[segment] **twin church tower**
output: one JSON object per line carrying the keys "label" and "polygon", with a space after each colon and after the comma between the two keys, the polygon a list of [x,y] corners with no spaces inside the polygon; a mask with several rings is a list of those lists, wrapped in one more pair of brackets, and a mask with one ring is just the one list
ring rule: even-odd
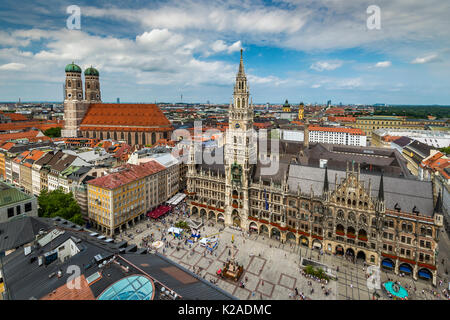
{"label": "twin church tower", "polygon": [[65,126],[62,132],[62,137],[76,137],[80,134],[78,132],[79,126],[90,104],[101,102],[101,96],[99,76],[99,71],[91,66],[84,71],[85,77],[85,86],[83,94],[82,71],[80,67],[72,62],[65,67],[66,78],[64,88],[64,108]]}

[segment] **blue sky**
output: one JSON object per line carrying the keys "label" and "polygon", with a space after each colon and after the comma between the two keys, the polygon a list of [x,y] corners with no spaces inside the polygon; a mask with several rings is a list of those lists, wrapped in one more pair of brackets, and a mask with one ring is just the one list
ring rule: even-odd
{"label": "blue sky", "polygon": [[[240,47],[244,49],[244,57],[252,98],[255,103],[282,103],[286,98],[292,103],[325,103],[330,99],[335,103],[450,104],[450,18],[450,2],[439,0],[411,0],[347,1],[343,0],[217,1],[33,1],[1,0],[0,5],[0,101],[33,100],[62,101],[62,85],[64,81],[64,67],[73,60],[84,69],[93,64],[100,72],[103,102],[114,102],[118,96],[122,101],[143,102],[163,101],[178,102],[182,93],[184,102],[203,102],[222,103],[230,101],[234,79],[238,67]],[[81,10],[81,30],[69,30],[65,24],[69,14],[65,12],[69,5],[78,5]],[[372,15],[365,12],[371,4],[380,7],[380,30],[369,30],[367,20]]]}

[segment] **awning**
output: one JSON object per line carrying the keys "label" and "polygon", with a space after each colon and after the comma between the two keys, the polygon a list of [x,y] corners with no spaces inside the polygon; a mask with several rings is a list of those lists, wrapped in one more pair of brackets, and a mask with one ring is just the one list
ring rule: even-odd
{"label": "awning", "polygon": [[418,274],[419,276],[427,279],[431,279],[431,277],[428,273],[423,271],[419,271]]}
{"label": "awning", "polygon": [[250,229],[258,230],[258,228],[256,226],[252,225],[251,224]]}
{"label": "awning", "polygon": [[170,206],[161,206],[148,213],[147,212],[147,217],[148,216],[155,219],[160,217],[161,216],[165,214],[172,209],[171,208]]}
{"label": "awning", "polygon": [[175,195],[166,202],[167,204],[175,206],[179,204],[186,196],[186,194],[182,193],[178,193]]}
{"label": "awning", "polygon": [[313,242],[313,246],[317,248],[322,248],[322,244],[317,240],[314,240]]}
{"label": "awning", "polygon": [[389,268],[393,268],[393,264],[389,261],[385,260],[383,262],[382,260],[382,265]]}

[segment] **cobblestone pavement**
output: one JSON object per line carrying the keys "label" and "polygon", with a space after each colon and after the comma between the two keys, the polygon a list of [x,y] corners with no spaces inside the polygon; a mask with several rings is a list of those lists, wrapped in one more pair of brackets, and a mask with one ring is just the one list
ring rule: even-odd
{"label": "cobblestone pavement", "polygon": [[[217,281],[216,285],[240,299],[250,300],[273,299],[294,299],[290,297],[296,288],[309,299],[334,300],[365,300],[372,299],[374,290],[369,290],[367,284],[367,270],[363,271],[363,265],[348,262],[342,257],[338,257],[326,254],[322,255],[316,250],[311,250],[306,247],[288,243],[284,244],[272,239],[259,235],[254,234],[249,236],[239,231],[229,228],[219,231],[223,226],[211,225],[207,220],[201,230],[201,237],[217,235],[219,239],[219,245],[212,255],[197,243],[191,247],[170,235],[166,235],[167,241],[174,246],[157,250],[189,270],[197,273],[207,280]],[[325,264],[335,270],[339,265],[338,280],[329,282],[326,288],[331,289],[331,293],[326,297],[319,282],[312,281],[313,294],[307,279],[301,275],[299,266],[301,257],[311,259]],[[164,225],[160,222],[145,220],[116,237],[138,245],[142,247],[142,239],[153,233],[155,240],[162,240],[162,235],[161,231],[171,226],[168,222]],[[241,278],[245,283],[245,288],[241,288],[238,283],[221,279],[216,276],[216,271],[222,268],[228,257],[233,234],[236,247],[236,259],[238,263],[244,266],[244,272]],[[420,281],[415,281],[410,277],[400,277],[388,272],[381,271],[381,283],[389,278],[398,281],[403,285],[410,285],[417,288],[417,294],[410,290],[410,299],[435,299],[429,290],[433,288],[430,282]],[[388,299],[381,290],[376,290],[379,295],[379,299]],[[178,220],[176,215],[172,214],[165,219]],[[180,243],[181,249],[177,252],[176,247]],[[422,294],[422,288],[427,292]],[[126,235],[131,235],[132,239]]]}

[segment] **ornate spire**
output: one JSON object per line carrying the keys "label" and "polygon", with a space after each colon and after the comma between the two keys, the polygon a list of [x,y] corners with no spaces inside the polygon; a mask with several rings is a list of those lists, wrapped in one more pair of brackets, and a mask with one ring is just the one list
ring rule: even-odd
{"label": "ornate spire", "polygon": [[241,47],[240,54],[241,52],[240,59],[240,63],[239,67],[238,76],[245,76],[244,66],[243,59],[243,50]]}
{"label": "ornate spire", "polygon": [[323,189],[323,193],[327,193],[329,190],[329,184],[328,179],[327,166],[325,166],[325,175]]}
{"label": "ornate spire", "polygon": [[443,213],[442,207],[443,207],[442,199],[441,194],[441,192],[439,192],[438,195],[435,207],[433,212],[436,213]]}
{"label": "ornate spire", "polygon": [[383,174],[382,172],[381,176],[378,195],[378,200],[380,201],[384,201],[384,187],[383,178]]}

